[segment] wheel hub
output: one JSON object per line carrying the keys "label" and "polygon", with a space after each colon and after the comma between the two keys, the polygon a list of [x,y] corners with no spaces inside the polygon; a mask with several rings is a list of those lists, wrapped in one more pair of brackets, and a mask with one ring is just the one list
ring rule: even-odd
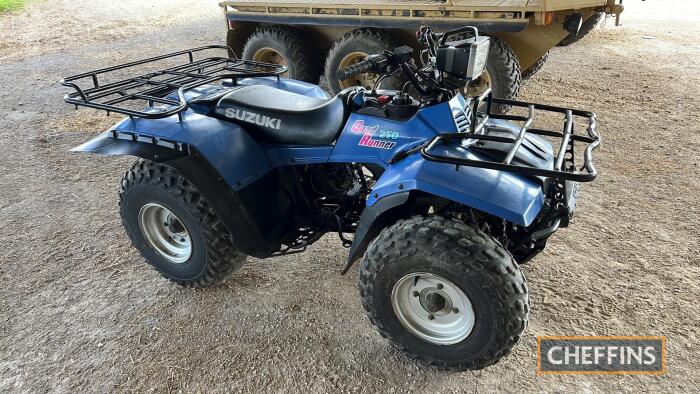
{"label": "wheel hub", "polygon": [[140,229],[144,237],[148,243],[155,251],[169,262],[175,264],[182,264],[190,259],[192,252],[192,248],[190,235],[187,229],[179,218],[171,211],[162,205],[155,203],[147,203],[139,211],[138,220]]}
{"label": "wheel hub", "polygon": [[186,231],[184,227],[177,217],[173,215],[169,215],[167,222],[163,224],[167,229],[167,231],[174,235],[180,234]]}
{"label": "wheel hub", "polygon": [[471,302],[466,294],[457,286],[445,278],[438,275],[427,273],[411,273],[398,280],[392,291],[391,298],[393,310],[400,323],[412,334],[428,342],[440,345],[448,345],[460,342],[466,338],[472,332],[475,322],[475,315]]}
{"label": "wheel hub", "polygon": [[[258,49],[253,55],[253,59],[252,60],[264,63],[276,64],[281,66],[288,67],[288,63],[286,59],[276,50],[272,48],[267,47]],[[286,73],[280,74],[284,77],[288,77],[288,72],[284,72]]]}
{"label": "wheel hub", "polygon": [[451,311],[451,301],[448,295],[441,291],[433,288],[425,289],[420,293],[419,300],[422,307],[430,313],[435,314],[443,315]]}
{"label": "wheel hub", "polygon": [[485,70],[480,76],[466,87],[466,93],[468,97],[478,97],[482,94],[488,89],[492,87],[493,82],[489,72]]}

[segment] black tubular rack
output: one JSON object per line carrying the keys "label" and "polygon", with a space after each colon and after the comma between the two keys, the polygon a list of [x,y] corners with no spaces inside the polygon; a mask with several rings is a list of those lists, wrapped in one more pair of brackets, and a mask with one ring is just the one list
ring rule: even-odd
{"label": "black tubular rack", "polygon": [[[71,76],[60,81],[62,85],[76,90],[64,96],[64,101],[77,106],[84,106],[136,117],[154,119],[167,117],[178,114],[187,109],[184,91],[220,80],[250,77],[279,76],[287,71],[286,66],[237,59],[230,47],[219,45],[211,45],[181,51],[114,66]],[[125,78],[117,77],[120,72],[137,71],[139,66],[152,68],[169,61],[176,64],[165,68]],[[217,51],[220,56],[208,57],[201,56]],[[116,81],[103,82],[104,79],[116,79]],[[176,97],[171,96],[172,92],[176,92]]]}
{"label": "black tubular rack", "polygon": [[[597,177],[597,171],[593,164],[592,153],[602,141],[597,132],[596,115],[591,112],[519,101],[494,98],[490,89],[470,103],[471,119],[469,132],[442,134],[435,137],[420,149],[422,155],[426,160],[457,165],[507,171],[562,180],[581,182],[591,182]],[[475,160],[443,155],[434,152],[438,144],[448,145],[453,142],[467,140],[490,141],[513,144],[503,161]],[[512,160],[520,148],[527,133],[559,139],[559,149],[554,159],[553,168],[548,169],[512,164]],[[565,120],[562,132],[531,128],[537,110],[564,114]],[[517,137],[513,138],[492,135],[488,135],[488,119],[501,119],[522,123]],[[528,108],[528,116],[491,113],[494,104]],[[583,161],[578,169],[575,163],[574,154],[574,142],[587,144],[583,151]],[[586,135],[575,134],[575,117],[586,119]],[[486,107],[486,111],[478,110],[483,103]]]}

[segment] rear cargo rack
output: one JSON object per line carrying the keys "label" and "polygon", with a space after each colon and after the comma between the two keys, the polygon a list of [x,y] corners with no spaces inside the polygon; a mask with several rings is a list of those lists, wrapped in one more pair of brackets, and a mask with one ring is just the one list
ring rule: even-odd
{"label": "rear cargo rack", "polygon": [[[466,132],[442,134],[435,137],[420,149],[422,155],[426,160],[462,166],[475,167],[513,172],[529,175],[580,182],[591,182],[597,177],[597,171],[593,164],[592,153],[602,141],[597,132],[596,115],[591,112],[519,101],[494,98],[490,89],[470,103],[471,115],[470,130]],[[527,133],[559,139],[559,149],[553,161],[553,168],[548,169],[512,164],[512,160],[521,147]],[[512,144],[512,146],[502,161],[476,160],[445,155],[434,152],[438,144],[447,145],[451,143],[466,141],[477,143],[481,141],[489,141]],[[564,124],[562,132],[532,128],[536,111],[560,113],[564,115]],[[489,135],[487,123],[489,119],[500,119],[522,123],[517,137],[513,138]],[[493,104],[527,108],[528,116],[491,113]],[[574,156],[574,142],[587,144],[583,151],[583,161],[577,169]],[[575,117],[584,118],[587,122],[587,135],[575,134]],[[486,107],[485,112],[478,110],[484,103]]]}
{"label": "rear cargo rack", "polygon": [[[237,59],[230,47],[219,45],[210,45],[181,51],[114,66],[71,76],[60,81],[62,85],[76,90],[63,97],[66,102],[77,106],[83,106],[127,115],[132,117],[149,118],[163,118],[179,114],[188,108],[184,91],[221,80],[251,77],[279,76],[287,71],[286,66]],[[121,74],[136,73],[142,68],[138,75],[125,77]],[[204,57],[217,51],[219,56]],[[143,73],[144,69],[154,69],[158,70]]]}

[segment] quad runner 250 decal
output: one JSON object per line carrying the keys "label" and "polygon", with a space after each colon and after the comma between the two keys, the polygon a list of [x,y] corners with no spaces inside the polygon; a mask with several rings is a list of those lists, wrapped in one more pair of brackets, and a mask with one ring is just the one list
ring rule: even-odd
{"label": "quad runner 250 decal", "polygon": [[358,144],[360,146],[385,149],[392,149],[397,143],[391,140],[396,140],[400,137],[398,132],[379,128],[379,125],[369,126],[365,125],[364,120],[356,120],[352,126],[351,131],[356,134],[362,134]]}
{"label": "quad runner 250 decal", "polygon": [[232,108],[226,108],[225,115],[227,118],[234,119],[261,126],[274,129],[279,130],[281,126],[281,120],[277,118],[273,118],[268,116],[265,116],[248,111]]}

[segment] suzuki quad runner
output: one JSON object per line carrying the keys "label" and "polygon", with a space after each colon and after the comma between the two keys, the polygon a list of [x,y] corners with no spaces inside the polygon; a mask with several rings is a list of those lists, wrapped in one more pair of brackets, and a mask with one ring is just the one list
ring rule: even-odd
{"label": "suzuki quad runner", "polygon": [[[498,362],[517,343],[527,323],[529,308],[527,284],[519,266],[539,253],[555,230],[569,225],[576,203],[580,183],[596,178],[591,152],[600,144],[595,115],[586,111],[494,98],[488,91],[479,97],[464,97],[460,92],[484,71],[490,40],[470,27],[439,34],[424,26],[416,34],[425,48],[419,55],[406,45],[368,58],[337,72],[341,80],[366,71],[380,76],[374,90],[351,86],[332,98],[315,85],[283,78],[284,66],[236,59],[227,46],[206,46],[67,77],[62,83],[75,90],[64,98],[68,103],[128,115],[120,123],[73,151],[139,157],[120,181],[119,204],[123,225],[134,246],[159,273],[185,287],[217,285],[242,266],[248,257],[265,258],[300,252],[330,231],[350,250],[344,273],[361,258],[359,286],[362,303],[371,321],[394,346],[410,357],[449,370],[479,369]],[[384,78],[401,78],[405,83],[399,92],[375,89]],[[554,117],[560,131],[536,127],[535,116]],[[495,114],[494,106],[510,106],[511,114]],[[577,131],[575,120],[583,120],[585,132]]]}

